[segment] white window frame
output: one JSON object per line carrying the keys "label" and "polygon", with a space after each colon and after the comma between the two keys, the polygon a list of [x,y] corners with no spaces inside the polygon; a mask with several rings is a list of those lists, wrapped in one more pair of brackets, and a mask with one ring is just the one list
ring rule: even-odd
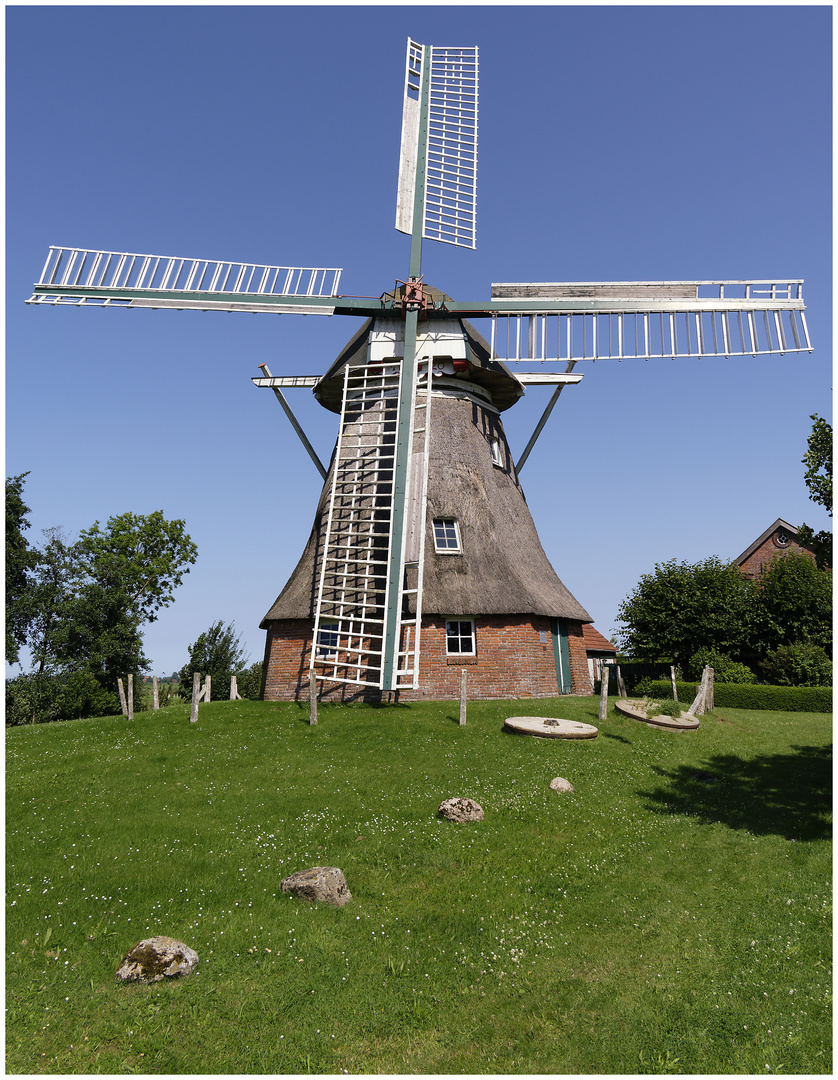
{"label": "white window frame", "polygon": [[490,450],[491,461],[494,467],[503,468],[503,458],[501,449],[500,440],[495,436],[487,436]]}
{"label": "white window frame", "polygon": [[[450,657],[467,656],[476,656],[475,620],[472,618],[463,618],[459,616],[455,618],[446,618],[445,624],[446,634],[446,655]],[[470,627],[471,651],[462,650],[452,651],[449,646],[451,637],[454,636],[461,642],[464,636],[459,628],[464,624],[468,624]],[[456,635],[449,635],[449,628],[452,624],[456,624],[458,628]]]}
{"label": "white window frame", "polygon": [[315,655],[319,659],[323,659],[335,657],[338,651],[340,625],[337,620],[328,620],[320,623],[316,645]]}
{"label": "white window frame", "polygon": [[[436,553],[444,555],[453,555],[462,554],[462,546],[458,520],[456,518],[444,517],[433,519],[434,548]],[[440,538],[437,532],[437,525],[439,522],[447,532],[447,526],[449,522],[453,526],[454,536],[456,543],[456,547],[446,546],[440,548]]]}

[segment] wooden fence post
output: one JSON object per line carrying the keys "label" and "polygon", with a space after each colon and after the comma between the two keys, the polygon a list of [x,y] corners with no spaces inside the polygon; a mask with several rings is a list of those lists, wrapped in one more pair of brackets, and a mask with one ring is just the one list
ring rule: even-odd
{"label": "wooden fence post", "polygon": [[195,723],[198,719],[198,708],[201,695],[200,686],[200,679],[201,677],[199,672],[193,672],[193,679],[192,698],[190,719],[190,723]]}
{"label": "wooden fence post", "polygon": [[159,697],[158,678],[154,675],[152,684],[153,686],[153,706],[154,710],[158,710],[160,706],[159,705]]}
{"label": "wooden fence post", "polygon": [[624,680],[621,673],[620,666],[616,665],[617,688],[619,697],[623,699],[627,699],[627,693]]}
{"label": "wooden fence post", "polygon": [[202,691],[202,699],[206,702],[210,702],[211,698],[211,677],[208,673],[205,678],[204,685]]}
{"label": "wooden fence post", "polygon": [[128,674],[127,711],[127,716],[129,720],[134,720],[133,695],[133,674]]}
{"label": "wooden fence post", "polygon": [[714,695],[714,670],[711,666],[708,670],[708,676],[707,691],[705,697],[705,713],[713,710],[715,706]]}
{"label": "wooden fence post", "polygon": [[317,699],[316,676],[315,672],[312,668],[309,673],[310,707],[310,726],[317,724]]}
{"label": "wooden fence post", "polygon": [[460,691],[459,726],[465,726],[467,717],[467,672],[466,668],[461,668]]}
{"label": "wooden fence post", "polygon": [[128,712],[124,687],[122,679],[120,677],[117,681],[122,713],[127,718]]}
{"label": "wooden fence post", "polygon": [[670,677],[671,685],[672,699],[677,702],[678,700],[677,692],[676,679],[675,672],[676,670],[674,665],[670,665]]}
{"label": "wooden fence post", "polygon": [[608,699],[609,666],[603,661],[600,666],[601,685],[599,715],[599,721],[606,720]]}
{"label": "wooden fence post", "polygon": [[230,696],[230,700],[241,700],[241,696],[238,691],[237,686],[237,678],[234,674],[231,677]]}

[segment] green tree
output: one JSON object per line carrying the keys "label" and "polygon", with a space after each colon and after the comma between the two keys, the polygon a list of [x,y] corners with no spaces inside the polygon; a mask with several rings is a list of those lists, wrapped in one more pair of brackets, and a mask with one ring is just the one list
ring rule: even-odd
{"label": "green tree", "polygon": [[618,632],[621,650],[635,659],[673,662],[685,669],[691,657],[701,648],[709,648],[735,658],[740,657],[748,642],[753,621],[753,585],[735,566],[713,557],[695,564],[673,560],[655,566],[654,573],[643,575],[634,590],[618,607],[618,620],[623,626]]}
{"label": "green tree", "polygon": [[6,661],[9,665],[19,663],[19,649],[26,644],[33,611],[31,600],[34,572],[38,561],[37,552],[31,548],[24,533],[30,526],[28,516],[30,509],[24,502],[22,492],[27,472],[14,477],[6,478],[6,554],[5,569],[6,609],[5,639]]}
{"label": "green tree", "polygon": [[[143,652],[142,627],[174,600],[174,592],[197,557],[197,549],[181,520],[167,521],[159,510],[149,515],[122,514],[110,518],[104,528],[97,522],[71,545],[58,528],[49,530],[26,584],[26,642],[31,646],[34,670],[11,690],[19,716],[31,713],[33,719],[67,718],[89,708],[109,711],[116,700],[117,678],[134,675],[135,709],[141,706],[141,673],[150,666]],[[17,519],[22,521],[24,508],[16,507]]]}
{"label": "green tree", "polygon": [[818,568],[814,560],[808,554],[791,551],[776,558],[765,567],[755,582],[756,635],[763,653],[781,646],[801,642],[810,642],[830,653],[832,642],[832,573]]}
{"label": "green tree", "polygon": [[150,665],[142,650],[142,625],[155,620],[159,611],[173,602],[175,591],[197,556],[197,548],[186,532],[183,520],[167,521],[159,510],[149,515],[122,514],[110,518],[103,529],[98,522],[83,532],[69,551],[73,575],[72,597],[64,607],[59,624],[52,634],[52,652],[58,668],[65,671],[90,671],[104,690],[113,690],[118,678],[134,674],[135,706],[139,704],[140,676]]}
{"label": "green tree", "polygon": [[[833,510],[833,434],[831,425],[815,414],[809,417],[814,422],[809,436],[807,451],[802,461],[806,468],[804,476],[811,500],[825,507],[831,518]],[[798,538],[814,550],[818,568],[823,569],[832,566],[832,532],[828,530],[816,531],[804,523],[798,530]]]}
{"label": "green tree", "polygon": [[211,675],[211,700],[229,699],[230,677],[242,673],[248,658],[240,644],[240,636],[236,636],[234,623],[225,625],[221,620],[210,626],[189,648],[189,661],[178,673],[182,696],[191,697],[193,673],[197,671],[203,676]]}

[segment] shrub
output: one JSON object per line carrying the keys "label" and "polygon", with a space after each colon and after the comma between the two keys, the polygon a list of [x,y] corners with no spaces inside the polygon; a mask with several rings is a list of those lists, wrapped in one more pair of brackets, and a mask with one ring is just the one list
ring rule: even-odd
{"label": "shrub", "polygon": [[832,686],[832,662],[822,648],[807,641],[799,641],[791,645],[782,645],[768,653],[760,665],[767,681],[776,686]]}
{"label": "shrub", "polygon": [[685,705],[670,698],[654,703],[647,711],[647,715],[653,715],[677,717],[685,710]]}
{"label": "shrub", "polygon": [[[793,687],[750,684],[721,684],[716,681],[714,689],[715,708],[735,708],[792,712],[815,712],[830,713],[832,709],[832,687]],[[650,680],[646,695],[655,698],[663,698],[671,692],[671,686],[668,680]],[[697,693],[697,684],[693,682],[676,682],[678,694],[684,705],[691,703]]]}
{"label": "shrub", "polygon": [[253,700],[259,700],[261,696],[262,672],[262,662],[257,662],[237,674],[237,684],[238,690],[242,698]]}
{"label": "shrub", "polygon": [[65,675],[23,675],[8,681],[6,685],[6,724],[11,725],[51,722],[97,716],[115,715],[122,712],[117,694],[103,689],[91,672],[81,671]]}
{"label": "shrub", "polygon": [[705,647],[699,650],[691,657],[688,667],[688,675],[690,679],[700,680],[704,667],[708,665],[714,669],[715,682],[727,683],[757,683],[757,676],[747,665],[735,661],[723,653]]}

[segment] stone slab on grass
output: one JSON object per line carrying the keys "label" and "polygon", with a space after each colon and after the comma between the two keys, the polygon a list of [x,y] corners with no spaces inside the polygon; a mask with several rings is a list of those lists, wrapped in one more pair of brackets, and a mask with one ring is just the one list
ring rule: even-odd
{"label": "stone slab on grass", "polygon": [[592,739],[598,735],[598,727],[571,720],[528,716],[507,718],[504,723],[505,729],[517,734],[528,735],[545,738],[582,739]]}
{"label": "stone slab on grass", "polygon": [[615,707],[618,712],[651,726],[672,730],[696,730],[699,726],[700,722],[697,717],[689,715],[687,711],[682,711],[679,717],[673,717],[665,715],[649,715],[644,707],[644,701],[618,699],[615,703]]}

